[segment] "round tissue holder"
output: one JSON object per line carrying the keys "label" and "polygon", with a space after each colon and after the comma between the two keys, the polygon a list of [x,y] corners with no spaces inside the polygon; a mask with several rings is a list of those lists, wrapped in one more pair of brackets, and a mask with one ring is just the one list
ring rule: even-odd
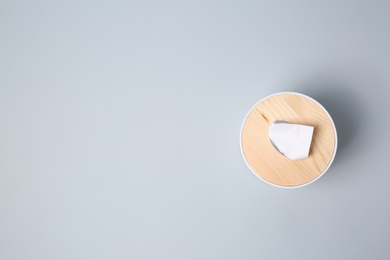
{"label": "round tissue holder", "polygon": [[[337,132],[333,121],[331,117],[324,107],[318,102],[312,98],[299,93],[289,92],[281,92],[269,96],[259,101],[247,114],[242,125],[240,137],[240,145],[242,154],[247,165],[255,175],[267,183],[278,187],[287,188],[293,188],[305,186],[315,181],[323,175],[330,167],[334,159],[337,148]],[[282,154],[275,148],[270,139],[268,133],[269,126],[276,121],[288,122],[292,124],[300,124],[314,127],[308,158],[293,160],[288,158]]]}

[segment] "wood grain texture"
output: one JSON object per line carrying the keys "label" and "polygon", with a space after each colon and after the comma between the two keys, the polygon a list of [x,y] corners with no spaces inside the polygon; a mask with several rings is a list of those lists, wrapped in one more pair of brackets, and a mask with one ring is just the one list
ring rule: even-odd
{"label": "wood grain texture", "polygon": [[[244,157],[250,167],[258,176],[267,181],[276,185],[283,186],[298,186],[303,185],[315,179],[321,175],[331,161],[336,147],[336,133],[334,129],[332,121],[325,110],[317,103],[308,97],[292,93],[284,93],[271,96],[256,105],[249,113],[242,127],[241,144]],[[291,123],[314,126],[314,131],[310,150],[309,157],[301,160],[292,160],[279,153],[273,146],[268,135],[268,129],[270,124],[275,121],[285,121]]]}

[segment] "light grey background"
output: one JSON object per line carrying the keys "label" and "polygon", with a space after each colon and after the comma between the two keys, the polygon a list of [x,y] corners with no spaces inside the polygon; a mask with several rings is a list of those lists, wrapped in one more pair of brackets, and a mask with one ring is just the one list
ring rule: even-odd
{"label": "light grey background", "polygon": [[[272,259],[390,259],[390,222],[389,120],[390,102],[390,3],[386,1],[74,1],[2,1],[0,9],[0,260],[27,259]],[[333,165],[327,173],[315,183],[300,189],[286,190],[265,184],[250,172],[239,153],[239,133],[242,121],[248,110],[261,98],[278,91],[296,91],[314,97],[324,105],[333,117],[339,133],[339,150]]]}

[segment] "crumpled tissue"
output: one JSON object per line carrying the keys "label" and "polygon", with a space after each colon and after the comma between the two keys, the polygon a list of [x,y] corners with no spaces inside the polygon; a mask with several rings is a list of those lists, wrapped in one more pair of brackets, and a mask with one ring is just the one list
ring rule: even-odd
{"label": "crumpled tissue", "polygon": [[303,159],[308,157],[312,140],[314,128],[313,126],[309,126],[297,124],[293,124],[285,122],[279,122],[277,121],[272,123],[269,127],[268,131],[269,137],[273,145],[280,153],[289,158],[293,160],[298,160]]}

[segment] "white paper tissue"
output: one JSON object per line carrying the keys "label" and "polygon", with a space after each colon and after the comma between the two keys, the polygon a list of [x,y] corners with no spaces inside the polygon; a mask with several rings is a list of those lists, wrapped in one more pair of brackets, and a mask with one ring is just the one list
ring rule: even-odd
{"label": "white paper tissue", "polygon": [[297,160],[307,158],[309,154],[312,138],[314,127],[310,126],[296,124],[292,124],[285,122],[273,122],[269,127],[268,133],[271,141],[275,148],[281,153],[287,157],[293,160]]}

